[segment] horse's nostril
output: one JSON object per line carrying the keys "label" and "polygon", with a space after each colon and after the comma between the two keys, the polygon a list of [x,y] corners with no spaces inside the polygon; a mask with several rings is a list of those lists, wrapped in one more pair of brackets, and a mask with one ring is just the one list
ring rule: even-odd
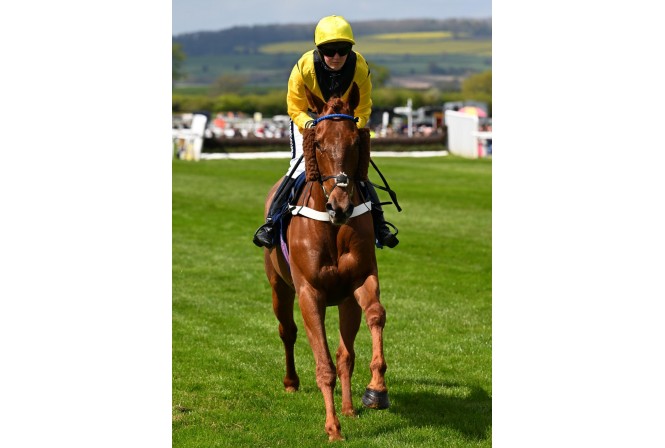
{"label": "horse's nostril", "polygon": [[326,203],[326,206],[325,206],[328,211],[332,211],[333,210],[333,206],[329,203]]}

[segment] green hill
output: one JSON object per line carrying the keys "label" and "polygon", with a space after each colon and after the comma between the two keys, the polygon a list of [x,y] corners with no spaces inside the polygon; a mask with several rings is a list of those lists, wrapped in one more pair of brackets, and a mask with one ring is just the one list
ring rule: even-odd
{"label": "green hill", "polygon": [[[400,78],[427,78],[435,84],[437,80],[442,82],[491,69],[491,19],[449,19],[445,20],[415,20],[358,22],[353,24],[356,43],[355,49],[364,55],[371,64],[387,69],[393,82]],[[267,25],[248,27],[236,27],[215,32],[189,33],[173,37],[173,42],[181,45],[187,57],[184,63],[184,68],[187,74],[186,84],[210,85],[221,76],[242,80],[243,85],[254,88],[267,87],[284,87],[294,63],[302,53],[313,47],[313,31],[315,24],[300,25]]]}

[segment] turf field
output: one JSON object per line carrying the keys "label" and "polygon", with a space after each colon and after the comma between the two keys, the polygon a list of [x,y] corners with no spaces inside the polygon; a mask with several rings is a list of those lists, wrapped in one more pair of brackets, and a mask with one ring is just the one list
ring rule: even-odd
{"label": "turf field", "polygon": [[[356,343],[357,358],[353,382],[354,403],[360,417],[351,419],[339,415],[346,447],[491,447],[492,397],[492,220],[492,159],[471,160],[451,156],[430,158],[374,158],[398,196],[403,213],[388,205],[385,217],[399,228],[399,246],[378,251],[381,299],[388,312],[384,340],[388,369],[386,375],[392,406],[386,411],[364,410],[359,400],[369,379],[370,341],[367,326],[362,324]],[[300,330],[296,347],[296,364],[301,382],[301,390],[293,395],[283,392],[284,352],[271,306],[271,293],[263,270],[262,251],[250,242],[254,231],[262,222],[263,201],[269,188],[287,169],[286,159],[255,160],[173,161],[172,250],[173,263],[172,308],[172,438],[174,447],[326,447],[323,399],[315,383],[314,363],[297,305],[296,322]],[[326,323],[331,351],[337,350],[337,310],[330,308]],[[338,413],[342,402],[337,384],[336,403]],[[379,177],[370,169],[370,179],[378,183]]]}

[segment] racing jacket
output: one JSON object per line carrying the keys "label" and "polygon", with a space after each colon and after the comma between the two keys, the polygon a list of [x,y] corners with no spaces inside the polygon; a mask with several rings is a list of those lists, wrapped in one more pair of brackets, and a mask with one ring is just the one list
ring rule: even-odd
{"label": "racing jacket", "polygon": [[316,49],[304,54],[294,66],[288,81],[287,102],[287,112],[297,127],[302,132],[307,122],[313,118],[307,113],[314,110],[314,105],[308,104],[305,92],[305,85],[315,95],[327,102],[331,94],[343,92],[341,98],[347,101],[353,81],[359,86],[360,99],[359,104],[353,114],[359,118],[357,124],[358,128],[364,128],[369,119],[372,104],[371,95],[372,87],[369,67],[363,56],[357,52],[351,51],[348,56],[344,66],[339,72],[333,72],[327,69]]}

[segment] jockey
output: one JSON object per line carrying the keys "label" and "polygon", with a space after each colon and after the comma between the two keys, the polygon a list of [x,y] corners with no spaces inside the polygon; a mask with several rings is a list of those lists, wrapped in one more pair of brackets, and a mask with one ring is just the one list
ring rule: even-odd
{"label": "jockey", "polygon": [[[291,118],[290,129],[290,142],[292,157],[289,168],[271,203],[266,221],[256,232],[253,239],[255,245],[270,248],[274,245],[275,233],[272,218],[277,211],[283,208],[288,198],[289,192],[299,175],[305,171],[304,163],[299,164],[290,177],[289,175],[303,153],[302,142],[302,130],[314,126],[316,116],[312,112],[314,105],[309,106],[305,91],[305,86],[315,95],[326,102],[335,94],[344,99],[348,98],[353,81],[359,86],[360,102],[353,114],[358,117],[357,126],[362,129],[369,120],[372,103],[371,97],[372,87],[369,66],[362,55],[351,49],[355,43],[351,26],[342,16],[333,15],[320,19],[314,33],[314,41],[316,48],[305,53],[293,68],[288,81],[287,102],[287,111]],[[368,182],[373,218],[378,229],[377,239],[380,244],[393,248],[399,242],[386,225],[378,196],[372,184]]]}

